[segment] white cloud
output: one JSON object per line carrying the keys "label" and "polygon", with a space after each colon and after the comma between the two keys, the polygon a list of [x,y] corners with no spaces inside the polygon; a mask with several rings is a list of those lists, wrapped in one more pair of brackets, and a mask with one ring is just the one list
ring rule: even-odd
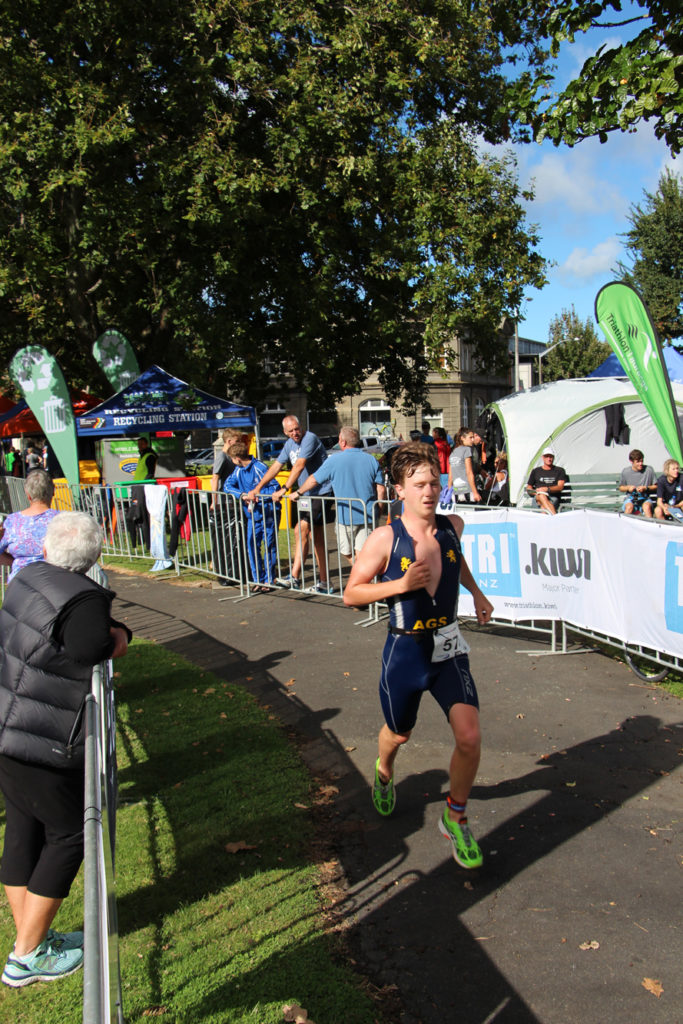
{"label": "white cloud", "polygon": [[629,205],[618,185],[604,179],[594,165],[594,157],[590,151],[564,150],[560,153],[546,154],[536,166],[529,169],[535,196],[533,207],[545,204],[559,204],[577,214],[613,212],[622,217]]}
{"label": "white cloud", "polygon": [[597,244],[592,248],[578,247],[574,248],[568,257],[558,270],[558,276],[566,283],[568,279],[587,281],[599,275],[609,273],[616,264],[622,254],[622,245],[618,238],[613,236]]}

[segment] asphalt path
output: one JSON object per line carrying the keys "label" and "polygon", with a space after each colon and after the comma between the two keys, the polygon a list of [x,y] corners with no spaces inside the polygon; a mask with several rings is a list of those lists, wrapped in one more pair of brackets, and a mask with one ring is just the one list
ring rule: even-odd
{"label": "asphalt path", "polygon": [[452,747],[450,731],[436,703],[425,697],[411,742],[400,751],[396,766],[397,807],[391,819],[376,816],[369,791],[381,718],[377,689],[384,625],[359,626],[363,616],[334,600],[279,592],[238,601],[237,590],[115,573],[109,578],[118,595],[115,611],[139,635],[150,637],[218,675],[244,685],[298,734],[304,759],[329,796],[328,825],[343,874],[343,893],[336,909],[343,917],[355,963],[380,987],[398,993],[401,1024],[439,1024],[456,1020],[474,1024],[683,1024],[681,897],[683,873],[683,702],[638,680],[623,665],[594,652],[551,656],[543,642],[489,627],[467,629],[472,670],[480,694],[483,758],[468,808],[470,824],[485,854],[484,868],[472,873],[457,867],[438,828]]}

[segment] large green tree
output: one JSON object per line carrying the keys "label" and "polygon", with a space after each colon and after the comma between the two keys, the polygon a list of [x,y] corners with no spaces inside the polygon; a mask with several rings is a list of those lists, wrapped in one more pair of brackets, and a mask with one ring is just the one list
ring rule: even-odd
{"label": "large green tree", "polygon": [[[642,121],[652,123],[657,138],[663,138],[673,153],[679,153],[683,144],[683,8],[679,0],[635,0],[623,14],[621,0],[560,0],[554,3],[538,4],[539,10],[546,8],[539,36],[549,41],[552,54],[556,57],[562,44],[591,29],[602,29],[605,42],[583,65],[580,74],[558,93],[553,91],[554,77],[547,69],[534,70],[511,85],[512,108],[532,125],[537,142],[549,137],[556,145],[563,143],[571,146],[585,138],[597,136],[604,142],[611,131],[628,130]],[[615,31],[627,26],[634,32],[633,37],[619,46],[607,46]]]}
{"label": "large green tree", "polygon": [[612,350],[609,344],[601,341],[590,318],[582,322],[572,305],[570,310],[565,309],[553,318],[549,327],[548,348],[553,350],[543,359],[543,381],[579,378],[587,376],[603,362],[611,354]]}
{"label": "large green tree", "polygon": [[155,361],[194,382],[256,398],[264,382],[263,359],[285,366],[309,392],[326,402],[354,389],[369,372],[378,370],[388,396],[420,400],[432,355],[459,329],[472,331],[485,361],[496,357],[495,329],[502,316],[518,307],[526,287],[544,282],[544,264],[524,215],[513,163],[477,156],[475,138],[494,143],[517,137],[503,101],[518,58],[540,67],[545,57],[536,45],[540,22],[533,3],[459,0],[357,0],[210,0],[145,0],[0,0],[0,353],[6,357],[26,342],[43,344],[58,356],[71,382],[92,382],[89,346],[104,328],[115,325],[133,341],[143,366]]}
{"label": "large green tree", "polygon": [[660,178],[656,193],[645,192],[645,203],[632,206],[629,215],[631,227],[625,235],[626,247],[631,258],[629,263],[618,265],[617,272],[621,278],[639,291],[663,341],[683,338],[683,179],[667,170]]}

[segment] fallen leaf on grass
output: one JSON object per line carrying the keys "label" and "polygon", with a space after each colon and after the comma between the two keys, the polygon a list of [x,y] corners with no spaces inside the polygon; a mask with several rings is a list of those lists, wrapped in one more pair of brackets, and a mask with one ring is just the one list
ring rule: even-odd
{"label": "fallen leaf on grass", "polygon": [[210,687],[205,690],[203,695],[208,695],[212,694],[216,692],[214,687]]}
{"label": "fallen leaf on grass", "polygon": [[300,809],[309,809],[309,806],[303,803],[295,802],[293,807]]}
{"label": "fallen leaf on grass", "polygon": [[225,850],[229,853],[236,853],[242,851],[250,851],[256,849],[257,845],[250,845],[243,841],[238,841],[225,844]]}
{"label": "fallen leaf on grass", "polygon": [[159,1006],[155,1007],[146,1008],[142,1013],[143,1016],[159,1016],[163,1015],[167,1012],[167,1008],[164,1006]]}
{"label": "fallen leaf on grass", "polygon": [[339,789],[335,786],[329,785],[321,786],[316,797],[315,802],[319,804],[330,800],[339,793]]}
{"label": "fallen leaf on grass", "polygon": [[578,948],[582,950],[597,949],[599,948],[599,944],[596,940],[592,940],[589,942],[585,942],[580,944]]}
{"label": "fallen leaf on grass", "polygon": [[644,978],[642,982],[642,986],[658,998],[660,997],[663,991],[663,987],[658,979]]}
{"label": "fallen leaf on grass", "polygon": [[294,1022],[294,1024],[315,1024],[309,1017],[308,1019],[307,1010],[296,1004],[285,1004],[282,1009],[285,1022]]}

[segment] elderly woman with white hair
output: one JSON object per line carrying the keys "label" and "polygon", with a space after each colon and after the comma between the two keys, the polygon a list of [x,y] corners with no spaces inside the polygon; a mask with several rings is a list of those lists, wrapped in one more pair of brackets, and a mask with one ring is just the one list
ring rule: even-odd
{"label": "elderly woman with white hair", "polygon": [[0,875],[15,922],[17,939],[3,970],[2,981],[10,987],[22,987],[38,981],[52,981],[76,971],[83,962],[83,932],[59,933],[50,926],[80,867],[83,854],[84,769],[84,711],[94,664],[125,654],[131,634],[126,627],[110,618],[114,594],[85,576],[101,552],[101,529],[93,518],[82,512],[63,512],[50,521],[44,541],[45,560],[26,565],[8,585],[0,615],[0,787],[5,798],[6,828]]}

